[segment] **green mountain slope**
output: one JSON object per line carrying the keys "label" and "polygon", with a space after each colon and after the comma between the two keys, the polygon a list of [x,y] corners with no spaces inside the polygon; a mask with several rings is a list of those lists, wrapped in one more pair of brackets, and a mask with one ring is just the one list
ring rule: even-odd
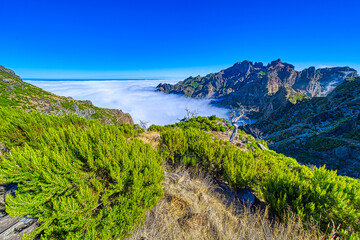
{"label": "green mountain slope", "polygon": [[133,125],[133,121],[130,115],[121,111],[122,110],[100,108],[95,106],[89,101],[79,101],[75,100],[70,97],[62,97],[43,90],[37,87],[25,82],[11,70],[4,67],[0,66],[0,106],[9,106],[15,108],[20,108],[26,111],[39,111],[42,113],[61,116],[69,113],[73,113],[81,117],[85,117],[89,119],[98,119],[102,122],[108,124],[128,123]]}
{"label": "green mountain slope", "polygon": [[327,97],[318,97],[302,101],[296,104],[289,104],[275,112],[267,118],[256,123],[252,127],[257,128],[264,132],[270,144],[270,147],[278,151],[295,158],[302,162],[320,165],[326,164],[330,169],[337,169],[340,174],[356,177],[360,177],[360,77],[355,78],[350,78],[336,88]]}

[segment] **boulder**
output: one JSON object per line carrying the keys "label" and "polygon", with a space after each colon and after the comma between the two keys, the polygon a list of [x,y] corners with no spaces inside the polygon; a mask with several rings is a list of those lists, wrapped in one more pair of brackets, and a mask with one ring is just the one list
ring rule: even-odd
{"label": "boulder", "polygon": [[345,146],[341,146],[337,148],[334,151],[336,157],[340,159],[346,159],[351,157],[351,149],[349,147]]}
{"label": "boulder", "polygon": [[249,190],[246,188],[244,189],[242,189],[237,192],[237,196],[239,200],[248,205],[251,206],[258,204],[260,202],[258,198]]}
{"label": "boulder", "polygon": [[88,109],[80,110],[80,109],[76,104],[72,104],[74,105],[72,106],[75,111],[76,115],[80,117],[88,118],[95,113],[95,110],[90,108]]}
{"label": "boulder", "polygon": [[257,143],[257,144],[261,150],[268,151],[269,149],[262,144],[261,143]]}

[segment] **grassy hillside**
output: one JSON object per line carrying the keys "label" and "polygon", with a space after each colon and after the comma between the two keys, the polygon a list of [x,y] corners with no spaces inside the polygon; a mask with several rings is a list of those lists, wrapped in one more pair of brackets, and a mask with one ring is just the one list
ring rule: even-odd
{"label": "grassy hillside", "polygon": [[78,115],[90,119],[98,119],[102,122],[107,124],[120,123],[128,123],[133,124],[131,116],[122,112],[121,110],[99,108],[95,106],[89,101],[79,101],[75,100],[70,97],[62,97],[43,90],[37,87],[25,82],[11,70],[0,66],[0,106],[6,106],[14,108],[20,108],[26,111],[37,111],[48,114],[60,116],[70,113],[74,113]]}

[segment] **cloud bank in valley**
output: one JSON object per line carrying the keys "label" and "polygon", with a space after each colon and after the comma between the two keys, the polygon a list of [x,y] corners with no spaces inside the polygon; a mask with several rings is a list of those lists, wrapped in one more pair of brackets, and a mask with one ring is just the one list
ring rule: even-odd
{"label": "cloud bank in valley", "polygon": [[171,94],[169,95],[159,92],[154,91],[156,86],[161,82],[174,83],[178,81],[150,80],[116,80],[112,81],[26,81],[43,89],[62,96],[70,96],[78,100],[91,100],[93,104],[100,107],[120,109],[125,112],[130,113],[135,123],[139,123],[140,120],[147,121],[151,124],[162,125],[171,124],[176,122],[184,117],[186,108],[192,111],[197,111],[199,116],[204,116],[217,115],[218,117],[227,118],[228,110],[210,105],[210,100],[204,99],[194,99]]}

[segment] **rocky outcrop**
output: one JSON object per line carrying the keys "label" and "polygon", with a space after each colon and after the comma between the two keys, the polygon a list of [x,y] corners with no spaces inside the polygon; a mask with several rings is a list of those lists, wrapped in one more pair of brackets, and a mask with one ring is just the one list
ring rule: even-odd
{"label": "rocky outcrop", "polygon": [[80,109],[76,104],[72,104],[74,105],[72,106],[75,111],[75,114],[80,117],[89,118],[90,120],[90,118],[94,113],[95,115],[95,110],[91,108],[86,109],[82,110],[80,110]]}
{"label": "rocky outcrop", "polygon": [[299,161],[307,164],[310,163],[318,166],[326,164],[329,169],[337,169],[339,174],[360,178],[360,77],[348,79],[338,86],[325,97],[316,97],[302,101],[296,104],[289,104],[273,112],[268,118],[260,120],[250,127],[261,130],[266,137],[270,147],[276,151],[295,158]]}
{"label": "rocky outcrop", "polygon": [[253,63],[249,61],[238,62],[231,67],[216,73],[209,74],[203,77],[190,77],[174,85],[166,84],[159,84],[156,90],[168,93],[180,94],[196,98],[210,98],[215,99],[214,103],[229,107],[233,106],[236,107],[239,103],[247,107],[255,107],[260,108],[257,117],[264,115],[267,116],[273,111],[280,107],[284,107],[289,101],[294,102],[306,98],[325,96],[348,77],[353,77],[357,75],[356,70],[348,67],[340,67],[316,69],[312,67],[297,72],[292,64],[285,63],[278,59],[265,66],[263,63]]}

